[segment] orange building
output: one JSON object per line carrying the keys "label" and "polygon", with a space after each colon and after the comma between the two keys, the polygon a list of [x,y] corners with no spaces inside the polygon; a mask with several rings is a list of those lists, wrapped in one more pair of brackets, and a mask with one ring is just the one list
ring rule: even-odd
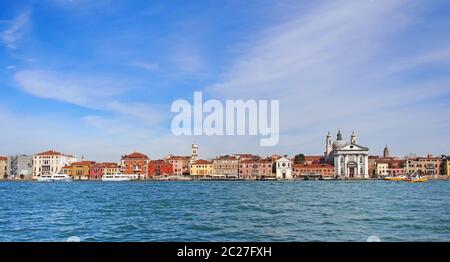
{"label": "orange building", "polygon": [[[93,161],[81,161],[79,162],[75,162],[70,165],[70,175],[76,180],[88,180],[89,178],[91,166],[95,165],[95,162]],[[66,167],[62,168],[65,169],[65,168]]]}
{"label": "orange building", "polygon": [[148,164],[149,160],[150,160],[148,156],[144,154],[136,152],[130,153],[132,154],[122,156],[121,161],[121,170],[123,174],[132,175],[137,179],[146,179],[148,175]]}

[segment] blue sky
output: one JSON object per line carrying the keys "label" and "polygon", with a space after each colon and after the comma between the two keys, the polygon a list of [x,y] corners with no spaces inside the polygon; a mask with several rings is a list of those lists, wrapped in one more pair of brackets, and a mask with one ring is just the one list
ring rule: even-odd
{"label": "blue sky", "polygon": [[[425,154],[449,154],[450,136],[450,3],[446,1],[367,0],[355,1],[156,1],[72,0],[10,1],[0,0],[0,138],[0,154],[35,153],[50,148],[96,160],[117,160],[121,155],[131,151],[141,151],[156,159],[169,153],[188,154],[191,143],[199,143],[202,157],[237,152],[292,154],[296,153],[323,154],[325,134],[343,129],[346,140],[354,129],[361,144],[369,147],[372,154],[379,154],[387,143],[393,153],[400,156],[410,153]],[[275,147],[259,147],[259,137],[174,137],[170,130],[170,103],[179,98],[192,100],[194,91],[203,91],[206,98],[225,99],[280,99],[280,144]]]}

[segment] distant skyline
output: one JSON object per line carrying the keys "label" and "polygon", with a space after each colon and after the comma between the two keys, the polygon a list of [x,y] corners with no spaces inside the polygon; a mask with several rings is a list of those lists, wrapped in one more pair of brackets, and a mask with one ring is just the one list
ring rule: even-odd
{"label": "distant skyline", "polygon": [[[47,0],[0,1],[0,156],[21,153],[33,154],[51,149],[99,161],[117,161],[121,155],[136,151],[145,153],[154,159],[170,154],[189,154],[192,142],[199,145],[200,158],[233,153],[321,155],[325,150],[325,138],[328,131],[335,137],[338,129],[342,130],[346,141],[354,130],[361,145],[369,147],[371,155],[381,155],[385,144],[389,146],[391,155],[402,156],[409,154],[450,154],[450,26],[450,2],[442,0],[420,1],[393,0],[329,1],[185,1]],[[258,136],[173,136],[170,129],[172,102],[178,99],[192,100],[195,91],[202,91],[206,99],[278,99],[280,103],[280,143],[274,147],[261,147]]]}

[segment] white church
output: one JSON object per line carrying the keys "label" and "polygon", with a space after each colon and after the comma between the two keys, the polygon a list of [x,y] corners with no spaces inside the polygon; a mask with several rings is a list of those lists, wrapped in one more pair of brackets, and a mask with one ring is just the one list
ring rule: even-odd
{"label": "white church", "polygon": [[326,161],[333,165],[334,162],[335,172],[335,179],[369,179],[368,162],[368,154],[369,148],[357,144],[357,139],[354,131],[351,136],[350,142],[344,142],[340,129],[337,134],[337,139],[333,142],[329,131],[326,140],[326,148],[325,157]]}

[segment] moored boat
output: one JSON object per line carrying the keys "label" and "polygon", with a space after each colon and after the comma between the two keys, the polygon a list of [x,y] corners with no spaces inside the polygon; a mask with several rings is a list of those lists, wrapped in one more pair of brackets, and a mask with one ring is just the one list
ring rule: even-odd
{"label": "moored boat", "polygon": [[39,176],[37,179],[38,182],[68,182],[72,181],[72,178],[68,175],[66,174],[55,173],[51,174],[47,174]]}
{"label": "moored boat", "polygon": [[127,181],[131,181],[131,177],[129,175],[121,174],[110,174],[108,175],[103,175],[101,179],[102,181],[107,182],[116,182]]}

